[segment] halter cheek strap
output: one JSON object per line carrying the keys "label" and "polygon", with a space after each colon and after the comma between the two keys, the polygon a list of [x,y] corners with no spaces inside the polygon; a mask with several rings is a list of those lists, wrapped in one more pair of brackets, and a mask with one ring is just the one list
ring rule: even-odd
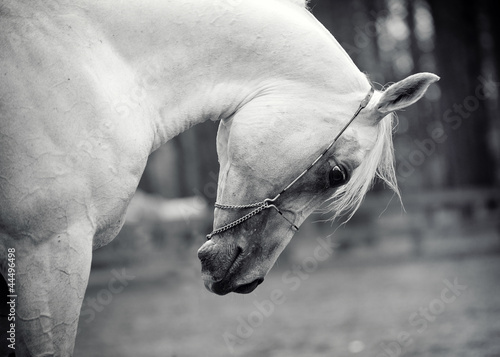
{"label": "halter cheek strap", "polygon": [[272,199],[267,198],[262,201],[244,205],[231,205],[215,203],[215,208],[226,210],[232,210],[249,209],[254,208],[254,210],[243,216],[219,228],[214,230],[206,236],[209,241],[213,236],[226,231],[237,226],[268,208],[274,208],[285,220],[289,222],[293,229],[300,230],[297,226],[283,214],[283,213],[274,203],[277,199],[307,173],[332,147],[353,121],[368,104],[374,93],[374,88],[371,87],[370,91],[361,102],[358,108],[351,118],[343,127],[339,132],[334,139],[322,153],[300,174]]}

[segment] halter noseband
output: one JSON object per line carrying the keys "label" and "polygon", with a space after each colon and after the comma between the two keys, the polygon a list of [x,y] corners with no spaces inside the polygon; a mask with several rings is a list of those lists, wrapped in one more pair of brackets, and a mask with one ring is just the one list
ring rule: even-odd
{"label": "halter noseband", "polygon": [[292,221],[288,219],[278,207],[274,203],[277,199],[300,179],[329,151],[339,138],[359,114],[368,104],[372,97],[375,89],[371,87],[370,91],[361,102],[355,113],[339,132],[332,142],[328,146],[309,166],[290,183],[279,193],[273,199],[267,198],[262,201],[244,205],[231,205],[215,203],[215,208],[226,210],[235,210],[255,208],[254,210],[238,219],[219,228],[214,230],[206,236],[209,241],[213,236],[228,230],[239,225],[249,219],[261,212],[269,208],[275,209],[285,220],[289,222],[294,229],[298,231],[299,229]]}

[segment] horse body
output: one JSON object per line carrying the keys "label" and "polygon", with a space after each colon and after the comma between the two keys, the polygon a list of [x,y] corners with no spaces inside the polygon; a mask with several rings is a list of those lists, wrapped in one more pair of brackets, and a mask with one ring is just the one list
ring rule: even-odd
{"label": "horse body", "polygon": [[[217,144],[221,166],[218,201],[244,204],[270,195],[312,159],[356,109],[371,85],[334,39],[303,7],[286,0],[267,1],[147,1],[117,5],[108,1],[47,2],[2,2],[0,9],[0,153],[0,251],[4,278],[7,249],[16,248],[18,356],[68,355],[72,353],[79,313],[89,274],[92,250],[108,243],[121,229],[127,205],[137,186],[149,154],[177,134],[204,120],[221,120]],[[214,292],[227,293],[263,277],[294,233],[271,213],[264,213],[238,230],[214,238],[200,249],[205,285]],[[332,191],[323,177],[335,160],[353,172],[376,143],[382,115],[376,107],[390,100],[377,91],[370,108],[347,132],[323,164],[281,204],[299,225]],[[215,227],[237,218],[234,212],[216,212]],[[416,90],[402,101],[407,105],[419,98],[424,92]],[[418,83],[424,91],[432,80],[428,78]]]}

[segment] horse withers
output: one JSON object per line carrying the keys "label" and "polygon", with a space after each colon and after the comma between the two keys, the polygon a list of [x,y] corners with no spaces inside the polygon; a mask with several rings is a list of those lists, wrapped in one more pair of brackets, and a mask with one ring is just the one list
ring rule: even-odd
{"label": "horse withers", "polygon": [[[385,92],[372,91],[370,82],[331,35],[298,0],[208,0],[119,2],[80,0],[75,1],[5,0],[0,7],[0,247],[2,275],[9,279],[9,252],[15,256],[16,334],[15,352],[19,356],[67,356],[72,354],[80,310],[89,275],[92,252],[114,238],[123,224],[126,208],[137,187],[150,152],[193,125],[208,120],[221,120],[216,144],[221,167],[213,233],[199,251],[205,285],[214,293],[251,292],[262,280],[304,219],[327,199],[334,214],[356,208],[376,175],[395,187],[391,133],[392,112],[415,103],[438,77],[429,73],[416,74],[392,85]],[[353,121],[345,125],[358,112]]]}

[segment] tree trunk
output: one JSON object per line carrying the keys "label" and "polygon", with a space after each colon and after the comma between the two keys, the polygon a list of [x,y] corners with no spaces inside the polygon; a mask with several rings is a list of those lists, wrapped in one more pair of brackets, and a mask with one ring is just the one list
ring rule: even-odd
{"label": "tree trunk", "polygon": [[436,28],[436,54],[442,90],[443,122],[448,138],[446,142],[446,153],[449,165],[447,181],[452,186],[479,185],[491,185],[494,181],[494,163],[487,145],[487,138],[489,123],[484,100],[479,100],[474,91],[480,83],[479,78],[481,74],[481,63],[477,21],[478,17],[478,5],[471,1],[460,0],[450,3],[437,0],[429,0]]}

